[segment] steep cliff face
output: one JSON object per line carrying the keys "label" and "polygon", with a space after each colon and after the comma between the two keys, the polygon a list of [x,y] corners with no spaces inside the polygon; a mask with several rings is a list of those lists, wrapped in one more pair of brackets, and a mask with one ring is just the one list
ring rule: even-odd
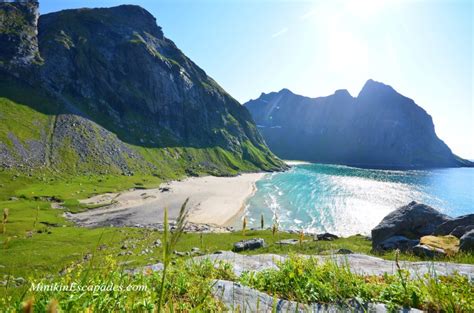
{"label": "steep cliff face", "polygon": [[38,1],[30,1],[26,2],[17,2],[13,3],[5,2],[0,3],[0,43],[0,68],[11,70],[29,66],[33,64],[38,64],[42,61],[39,54],[37,38],[38,6]]}
{"label": "steep cliff face", "polygon": [[[68,10],[41,16],[38,25],[38,42],[40,54],[45,62],[13,80],[11,71],[3,71],[0,87],[4,110],[17,123],[0,131],[0,162],[7,167],[34,167],[38,164],[47,168],[85,172],[94,171],[131,174],[136,171],[158,173],[171,169],[175,171],[184,170],[190,174],[211,173],[219,175],[260,169],[273,170],[284,168],[284,164],[270,152],[256,128],[248,111],[227,93],[201,69],[182,53],[171,40],[167,39],[151,14],[139,6],[124,5],[112,8]],[[25,125],[20,125],[23,117],[16,114],[13,106],[25,105],[32,122],[42,120],[35,127],[38,133],[35,138],[23,137]],[[22,4],[12,3],[7,5],[21,9]],[[40,152],[31,153],[40,146]]]}
{"label": "steep cliff face", "polygon": [[345,90],[339,90],[329,97],[311,98],[296,95],[285,89],[277,93],[263,94],[258,99],[249,101],[245,105],[251,113],[267,143],[274,153],[283,158],[352,165],[364,167],[385,168],[410,168],[467,166],[471,163],[461,159],[454,155],[446,144],[437,137],[431,117],[412,100],[398,93],[391,87],[369,79],[355,99]]}

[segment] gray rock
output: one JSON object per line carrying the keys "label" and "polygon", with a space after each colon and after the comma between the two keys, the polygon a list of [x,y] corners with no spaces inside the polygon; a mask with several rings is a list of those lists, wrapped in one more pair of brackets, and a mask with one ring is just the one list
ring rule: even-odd
{"label": "gray rock", "polygon": [[377,250],[380,250],[385,251],[398,249],[401,251],[408,251],[412,250],[413,247],[419,244],[419,240],[417,239],[408,239],[407,237],[401,236],[393,236],[389,238],[380,243]]}
{"label": "gray rock", "polygon": [[15,284],[18,285],[22,285],[26,283],[26,279],[25,279],[22,277],[18,277],[16,278],[15,279]]}
{"label": "gray rock", "polygon": [[[239,276],[246,271],[260,271],[270,269],[278,269],[278,263],[286,260],[287,256],[272,254],[246,255],[236,253],[228,251],[224,251],[220,254],[213,254],[202,256],[193,257],[193,261],[205,260],[208,259],[216,264],[221,261],[230,264],[235,274]],[[317,255],[311,256],[321,262],[330,261],[334,261],[340,264],[348,264],[352,272],[362,275],[372,275],[379,276],[385,273],[394,274],[398,271],[394,261],[386,260],[380,258],[361,254],[355,253],[344,255],[340,254],[322,255]],[[421,262],[399,261],[400,266],[405,269],[414,277],[435,272],[438,275],[450,275],[457,272],[474,280],[474,265],[442,262],[425,261]],[[300,255],[301,257],[306,258],[306,255]]]}
{"label": "gray rock", "polygon": [[[383,304],[375,303],[370,303],[360,304],[358,301],[352,300],[347,303],[335,304],[320,304],[316,303],[308,305],[302,304],[292,301],[276,298],[267,294],[235,282],[223,280],[216,280],[212,286],[212,294],[225,304],[229,312],[309,312],[320,313],[357,312],[388,312],[387,308]],[[409,309],[402,312],[422,312],[416,309]]]}
{"label": "gray rock", "polygon": [[276,242],[275,244],[280,245],[294,245],[300,242],[298,241],[300,240],[294,239],[284,239],[286,240],[281,240]]}
{"label": "gray rock", "polygon": [[[462,229],[466,230],[469,227],[474,229],[474,214],[469,214],[467,215],[459,216],[443,223],[436,227],[435,232],[434,230],[434,235],[446,235],[451,234],[459,238],[464,234],[463,232],[460,236],[456,236],[461,233]],[[460,227],[455,234],[451,233],[458,227]]]}
{"label": "gray rock", "polygon": [[154,241],[153,246],[156,247],[161,247],[162,243],[160,239],[158,239]]}
{"label": "gray rock", "polygon": [[474,252],[474,230],[471,230],[462,236],[460,240],[460,251],[467,252]]}
{"label": "gray rock", "polygon": [[243,240],[236,243],[234,245],[233,251],[237,252],[247,250],[254,250],[265,246],[265,242],[264,239],[260,238],[252,238],[254,239],[247,240]]}
{"label": "gray rock", "polygon": [[91,260],[93,255],[90,253],[88,253],[84,255],[83,258],[84,261],[88,261]]}
{"label": "gray rock", "polygon": [[173,251],[174,254],[181,257],[188,256],[189,254],[189,252],[183,252],[177,251]]}
{"label": "gray rock", "polygon": [[418,239],[423,236],[432,234],[439,225],[451,220],[451,218],[426,205],[412,201],[407,205],[399,208],[384,217],[382,221],[371,231],[372,239],[372,246],[374,250],[380,250],[380,244],[387,239],[394,236],[404,236],[410,239]]}
{"label": "gray rock", "polygon": [[327,233],[318,234],[314,236],[314,240],[331,241],[339,238],[338,236],[330,233],[325,232]]}
{"label": "gray rock", "polygon": [[415,255],[422,257],[432,258],[437,257],[442,257],[446,255],[445,251],[442,249],[431,247],[426,245],[422,245],[418,244],[419,245],[414,246],[412,250]]}
{"label": "gray rock", "polygon": [[452,231],[451,231],[450,235],[452,235],[458,238],[460,238],[465,234],[472,230],[474,230],[474,225],[470,225],[466,226],[458,226]]}

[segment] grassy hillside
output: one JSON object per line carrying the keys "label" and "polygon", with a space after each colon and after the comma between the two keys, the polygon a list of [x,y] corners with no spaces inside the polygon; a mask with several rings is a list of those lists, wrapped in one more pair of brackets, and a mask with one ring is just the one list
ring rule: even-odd
{"label": "grassy hillside", "polygon": [[151,147],[144,145],[124,143],[114,134],[88,119],[67,112],[65,107],[39,89],[19,83],[3,80],[0,83],[0,158],[6,171],[27,171],[32,176],[40,176],[44,174],[50,176],[77,176],[94,174],[115,175],[119,181],[121,176],[153,176],[163,179],[172,179],[188,175],[234,175],[240,172],[278,169],[282,162],[268,155],[268,151],[256,148],[250,141],[244,141],[241,146],[241,152],[229,151],[219,146],[199,147],[172,145],[168,147]]}

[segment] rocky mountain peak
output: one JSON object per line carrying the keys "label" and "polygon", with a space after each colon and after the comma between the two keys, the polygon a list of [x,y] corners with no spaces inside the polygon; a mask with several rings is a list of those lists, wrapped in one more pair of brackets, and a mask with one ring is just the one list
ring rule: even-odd
{"label": "rocky mountain peak", "polygon": [[338,98],[348,98],[352,99],[353,98],[350,93],[349,93],[347,89],[340,89],[335,91],[334,96],[336,96]]}
{"label": "rocky mountain peak", "polygon": [[392,87],[383,83],[375,81],[371,79],[369,79],[364,85],[360,92],[359,93],[358,98],[368,97],[381,96],[391,94],[398,94]]}
{"label": "rocky mountain peak", "polygon": [[284,95],[293,95],[294,93],[288,89],[286,88],[281,89],[278,93]]}

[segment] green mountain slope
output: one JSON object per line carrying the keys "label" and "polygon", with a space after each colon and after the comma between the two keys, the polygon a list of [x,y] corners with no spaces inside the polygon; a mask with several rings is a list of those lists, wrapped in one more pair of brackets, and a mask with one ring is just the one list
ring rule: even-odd
{"label": "green mountain slope", "polygon": [[[18,62],[19,56],[3,54],[0,66],[0,165],[3,170],[19,170],[33,175],[39,171],[50,171],[60,174],[105,174],[130,176],[136,174],[151,175],[164,178],[201,174],[230,175],[243,171],[274,170],[285,168],[284,164],[270,152],[246,109],[230,96],[177,48],[174,43],[165,37],[152,16],[142,8],[135,6],[120,6],[115,8],[70,10],[44,15],[39,18],[38,45],[31,38],[32,28],[36,27],[36,14],[25,15],[19,23],[3,22],[0,26],[0,36],[8,34],[8,42],[21,50],[23,62]],[[18,6],[20,14],[25,3],[0,3],[0,13]],[[21,27],[30,35],[25,37]],[[8,30],[14,24],[15,32]],[[38,47],[41,58],[38,62]]]}

